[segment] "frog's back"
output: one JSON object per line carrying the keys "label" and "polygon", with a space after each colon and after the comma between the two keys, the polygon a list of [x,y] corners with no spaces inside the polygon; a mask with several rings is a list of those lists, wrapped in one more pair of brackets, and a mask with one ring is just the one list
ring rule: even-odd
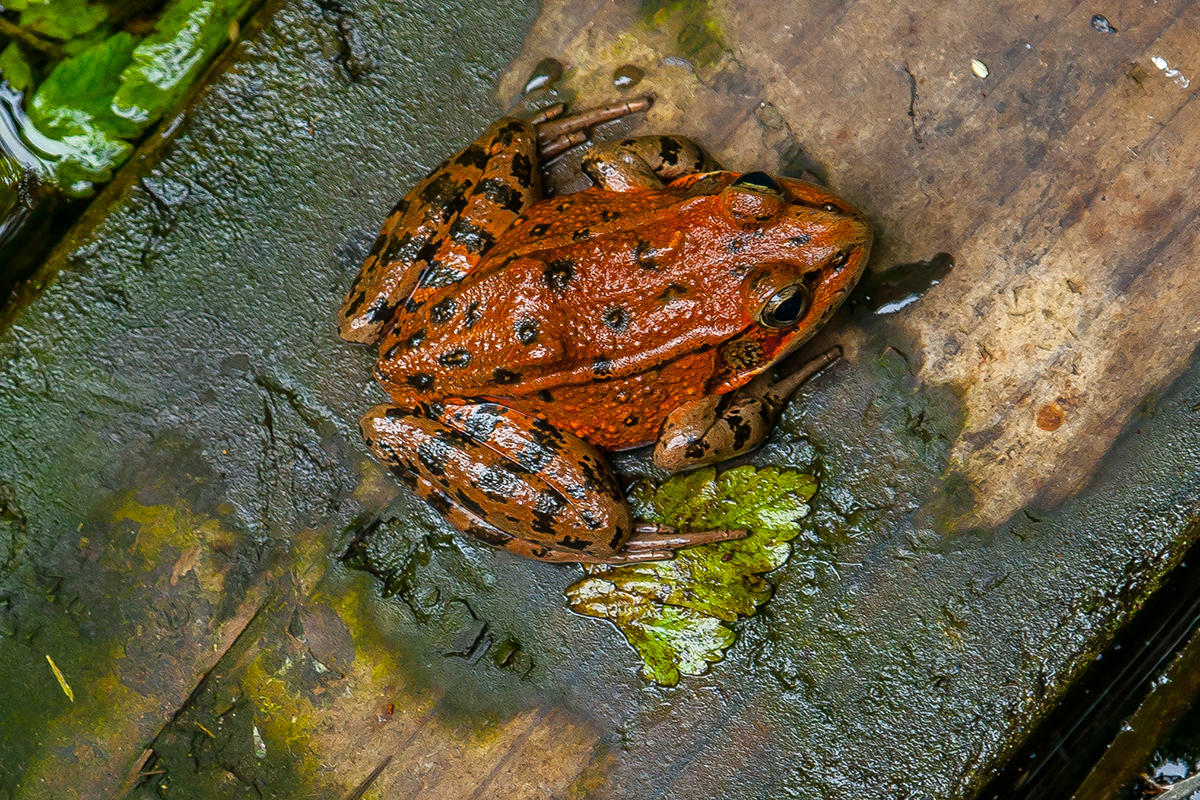
{"label": "frog's back", "polygon": [[[677,217],[662,208],[688,201],[676,194],[649,192],[616,194],[591,190],[541,202],[500,237],[478,268],[459,283],[442,289],[401,317],[381,346],[380,378],[390,390],[436,397],[487,396],[537,404],[571,386],[573,394],[627,396],[639,383],[654,384],[663,365],[728,338],[743,322],[728,319],[727,298],[703,283],[704,276],[688,269],[689,253],[708,238],[682,228],[651,224],[652,219]],[[702,387],[708,376],[693,372],[666,378]],[[638,376],[654,373],[654,380],[639,381]],[[661,400],[653,391],[644,403]]]}

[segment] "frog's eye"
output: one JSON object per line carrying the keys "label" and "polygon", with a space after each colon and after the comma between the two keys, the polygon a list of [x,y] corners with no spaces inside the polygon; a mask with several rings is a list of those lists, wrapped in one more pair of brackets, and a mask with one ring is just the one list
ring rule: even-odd
{"label": "frog's eye", "polygon": [[728,186],[721,194],[725,207],[734,220],[741,224],[762,222],[780,213],[786,204],[782,188],[776,181],[764,172],[759,171],[744,174]]}
{"label": "frog's eye", "polygon": [[770,328],[783,328],[794,324],[808,312],[811,302],[811,295],[808,288],[803,284],[795,284],[783,288],[774,294],[764,305],[759,314],[759,322],[764,326]]}

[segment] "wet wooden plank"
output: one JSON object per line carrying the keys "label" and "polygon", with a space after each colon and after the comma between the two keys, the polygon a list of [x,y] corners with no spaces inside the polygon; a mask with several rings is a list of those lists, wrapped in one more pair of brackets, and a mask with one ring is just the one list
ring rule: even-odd
{"label": "wet wooden plank", "polygon": [[[335,7],[281,2],[176,127],[116,182],[48,264],[40,282],[0,335],[0,531],[7,546],[0,620],[0,725],[29,733],[2,743],[0,786],[16,797],[108,797],[132,780],[132,796],[236,796],[254,784],[267,796],[590,797],[837,797],[869,788],[888,796],[964,797],[975,789],[1194,539],[1200,483],[1200,288],[1195,270],[1196,108],[1187,70],[1200,51],[1200,12],[1184,1],[1109,10],[1115,35],[1092,28],[1093,9],[1069,3],[946,4],[912,11],[881,2],[545,4],[538,18],[486,3],[432,8],[345,2]],[[485,126],[493,83],[500,107],[514,102],[533,64],[551,56],[568,66],[559,94],[584,101],[613,95],[612,70],[635,63],[658,101],[638,129],[692,134],[733,168],[794,166],[799,153],[875,222],[875,271],[949,251],[958,263],[945,281],[900,313],[876,317],[864,306],[841,315],[816,346],[840,341],[848,359],[799,396],[756,463],[818,468],[822,482],[807,529],[765,614],[739,627],[740,642],[712,672],[668,691],[642,685],[632,656],[612,629],[569,614],[560,593],[578,572],[488,553],[457,538],[366,458],[353,423],[380,396],[370,385],[370,358],[335,339],[332,312],[383,216],[405,185]],[[395,575],[386,586],[337,562],[351,538],[366,530],[394,545]],[[71,705],[46,666],[50,654],[77,696]],[[636,454],[618,460],[629,474],[646,469]]]}

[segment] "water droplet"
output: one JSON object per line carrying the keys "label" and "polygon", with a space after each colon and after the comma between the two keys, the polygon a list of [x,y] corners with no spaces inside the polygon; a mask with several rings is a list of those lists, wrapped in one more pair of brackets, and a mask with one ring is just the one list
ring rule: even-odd
{"label": "water droplet", "polygon": [[619,67],[614,71],[612,80],[614,87],[622,90],[632,87],[641,81],[645,75],[644,70],[636,66],[627,64]]}
{"label": "water droplet", "polygon": [[927,261],[920,261],[896,265],[885,272],[871,275],[864,279],[859,295],[861,301],[878,316],[894,313],[917,301],[929,290],[938,285],[954,266],[954,258],[947,253],[939,252]]}
{"label": "water droplet", "polygon": [[256,724],[252,724],[252,735],[254,746],[254,754],[257,759],[261,760],[266,758],[267,754],[267,750],[265,742]]}
{"label": "water droplet", "polygon": [[1117,33],[1117,30],[1105,16],[1101,14],[1096,14],[1091,17],[1090,23],[1092,28],[1098,32],[1112,34]]}
{"label": "water droplet", "polygon": [[544,58],[535,65],[523,89],[522,93],[526,95],[555,83],[562,78],[564,68],[562,63],[553,58]]}
{"label": "water droplet", "polygon": [[989,76],[989,70],[985,63],[976,58],[972,58],[970,63],[972,71],[979,78],[984,79]]}

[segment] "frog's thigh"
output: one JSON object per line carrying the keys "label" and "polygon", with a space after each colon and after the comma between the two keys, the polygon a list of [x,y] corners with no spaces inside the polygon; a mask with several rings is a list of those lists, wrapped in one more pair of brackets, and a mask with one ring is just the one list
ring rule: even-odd
{"label": "frog's thigh", "polygon": [[376,457],[421,494],[455,526],[491,544],[544,560],[587,561],[609,558],[622,547],[632,531],[630,512],[607,462],[594,446],[541,420],[490,402],[474,402],[465,404],[430,404],[412,410],[386,405],[377,406],[362,419],[362,432]]}
{"label": "frog's thigh", "polygon": [[507,117],[496,122],[467,148],[438,166],[397,204],[386,221],[338,313],[341,336],[349,340],[373,344],[404,302],[462,279],[482,259],[500,231],[506,230],[519,215],[540,197],[540,174],[537,167],[537,140],[529,123]]}
{"label": "frog's thigh", "polygon": [[717,165],[699,145],[687,138],[673,135],[651,135],[601,143],[589,149],[583,158],[581,168],[599,187],[612,191],[626,191],[636,188],[662,188],[664,184],[682,176],[716,169]]}

